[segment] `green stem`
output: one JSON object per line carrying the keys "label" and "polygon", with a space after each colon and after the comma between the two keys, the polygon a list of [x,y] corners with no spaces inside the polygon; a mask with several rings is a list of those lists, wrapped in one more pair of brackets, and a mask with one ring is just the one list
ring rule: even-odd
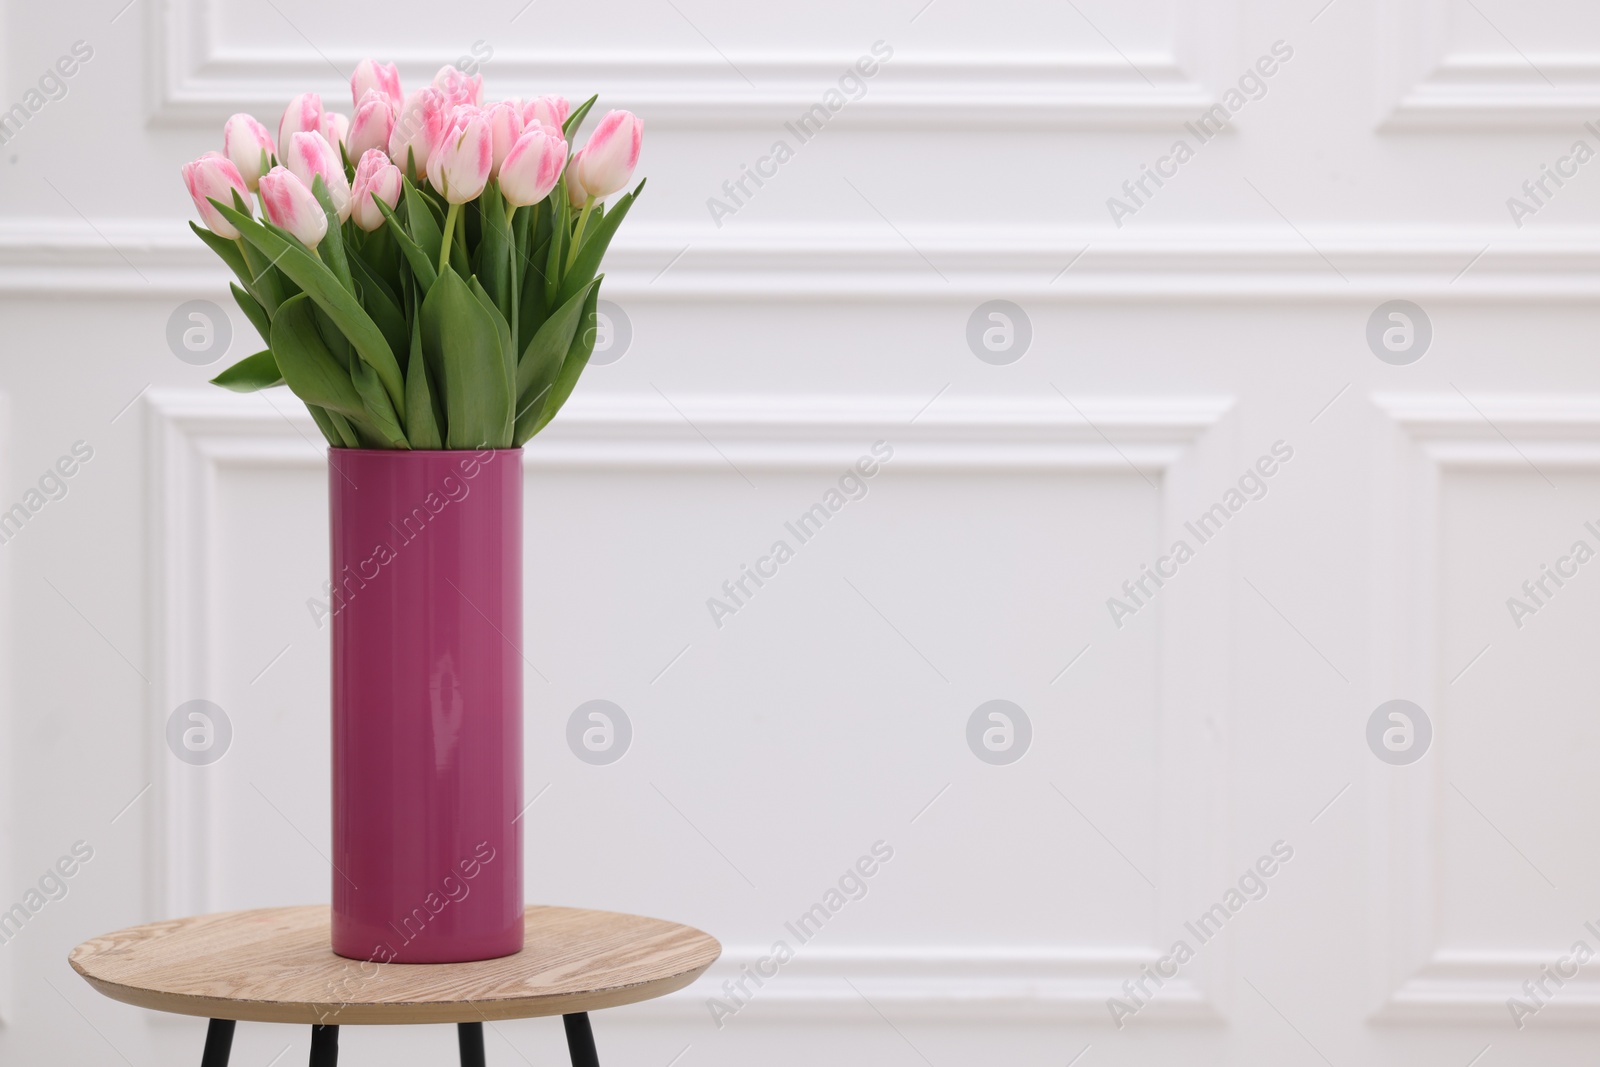
{"label": "green stem", "polygon": [[517,349],[519,334],[518,318],[519,310],[521,251],[518,246],[515,228],[513,223],[517,207],[508,203],[506,223],[508,233],[509,255],[509,293],[511,304],[510,325],[513,350],[511,357],[513,369],[517,361]]}
{"label": "green stem", "polygon": [[582,241],[583,234],[595,200],[594,196],[590,195],[586,197],[586,201],[573,236],[564,271],[570,271],[574,263]]}
{"label": "green stem", "polygon": [[461,208],[460,204],[452,202],[448,206],[442,237],[440,257],[438,272],[442,275],[449,261],[454,229]]}

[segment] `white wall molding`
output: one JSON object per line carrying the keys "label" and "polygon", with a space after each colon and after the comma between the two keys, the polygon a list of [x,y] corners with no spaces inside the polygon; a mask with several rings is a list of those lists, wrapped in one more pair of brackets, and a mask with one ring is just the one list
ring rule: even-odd
{"label": "white wall molding", "polygon": [[1579,53],[1530,56],[1528,61],[1517,55],[1458,55],[1445,58],[1436,69],[1404,94],[1383,126],[1388,131],[1492,131],[1569,130],[1574,138],[1584,136],[1583,123],[1600,120],[1600,54]]}
{"label": "white wall molding", "polygon": [[[720,232],[708,225],[655,224],[627,228],[608,254],[606,292],[613,299],[672,302],[968,302],[1000,296],[1044,302],[1338,302],[1407,298],[1470,303],[1589,303],[1600,296],[1600,229],[1576,228],[1545,236],[1497,228],[1300,227],[1306,239],[1284,227],[1114,231],[1061,227],[901,226],[901,235],[874,224],[743,226],[734,222]],[[157,298],[211,294],[225,301],[229,274],[181,221],[107,220],[91,229],[74,220],[0,222],[0,296],[75,298],[85,294]]]}
{"label": "white wall molding", "polygon": [[1447,34],[1452,13],[1476,21],[1486,17],[1455,0],[1410,0],[1378,5],[1379,32],[1374,36],[1385,57],[1386,92],[1394,103],[1379,129],[1398,132],[1517,132],[1564,129],[1579,137],[1584,122],[1600,118],[1600,53],[1589,51],[1520,53],[1514,50],[1487,52],[1452,52]]}
{"label": "white wall molding", "polygon": [[[1121,984],[1161,954],[1135,948],[1074,951],[1043,947],[1029,949],[931,945],[917,948],[815,949],[804,947],[725,1024],[731,1028],[768,1021],[784,1022],[822,1015],[876,1018],[861,997],[898,1019],[935,1020],[1006,1020],[1110,1022],[1107,999],[1127,996]],[[711,1019],[707,997],[727,998],[720,985],[769,953],[770,947],[729,946],[701,981],[668,997],[629,1009],[640,1015],[702,1021]],[[1182,974],[1165,982],[1132,1024],[1215,1023],[1222,1018],[1199,985]]]}
{"label": "white wall molding", "polygon": [[[1067,55],[1047,57],[896,55],[868,82],[866,91],[828,119],[827,127],[882,129],[1104,128],[1135,129],[1174,127],[1204,112],[1215,101],[1166,54],[1135,57],[1148,82],[1117,56]],[[856,53],[732,53],[728,58],[760,88],[752,88],[719,57],[685,53],[498,53],[486,67],[500,96],[531,96],[555,90],[575,96],[600,91],[606,104],[648,115],[653,128],[768,130],[776,137],[808,111],[869,46]],[[157,125],[216,126],[241,109],[265,117],[279,114],[288,99],[309,87],[320,92],[331,107],[348,112],[348,84],[337,81],[321,59],[245,52],[210,58],[191,68],[169,61],[151,117]],[[405,85],[424,84],[444,59],[397,56]],[[352,54],[329,57],[338,68],[350,71],[363,56]]]}
{"label": "white wall molding", "polygon": [[[1386,692],[1417,700],[1431,713],[1440,707],[1448,677],[1440,658],[1438,625],[1439,497],[1442,478],[1451,472],[1520,470],[1535,478],[1545,469],[1600,468],[1600,394],[1472,394],[1471,400],[1452,394],[1374,394],[1372,402],[1388,423],[1390,459],[1374,482],[1380,496],[1371,531],[1378,569],[1373,585],[1388,595],[1375,597],[1371,642],[1380,667],[1375,676]],[[1521,986],[1566,947],[1502,950],[1441,948],[1435,922],[1441,885],[1437,850],[1443,837],[1440,807],[1446,773],[1436,752],[1407,767],[1372,766],[1368,774],[1375,801],[1373,835],[1380,912],[1375,931],[1381,993],[1373,1019],[1386,1022],[1511,1023],[1506,999],[1525,996]],[[1538,1021],[1600,1022],[1600,979],[1582,978],[1566,984]]]}
{"label": "white wall molding", "polygon": [[[16,676],[13,672],[15,656],[13,612],[0,612],[0,678],[6,679],[0,686],[0,752],[15,752],[16,721],[15,712]],[[10,806],[0,822],[0,877],[6,885],[16,885],[12,875],[20,844],[20,806]],[[0,1026],[12,1026],[15,1022],[15,951],[0,951]],[[14,473],[12,466],[13,440],[9,394],[0,390],[0,485],[11,486]],[[11,551],[0,545],[0,604],[16,605]],[[7,760],[0,772],[0,787],[9,791],[15,788],[11,761]]]}
{"label": "white wall molding", "polygon": [[[579,393],[524,455],[526,470],[625,468],[661,472],[724,467],[726,457],[748,470],[837,470],[877,437],[894,442],[896,470],[1047,472],[1091,471],[1155,474],[1168,526],[1214,478],[1187,458],[1232,407],[1228,398],[1074,397],[1078,412],[1059,399],[915,397],[677,396],[670,405],[659,397]],[[146,397],[152,663],[150,729],[154,737],[176,703],[208,694],[213,577],[208,549],[217,484],[231,466],[318,469],[326,461],[313,424],[300,403],[281,388],[269,399],[220,391],[152,390]],[[1166,949],[1041,947],[803,949],[750,1010],[752,1017],[822,1012],[835,1017],[860,1002],[845,980],[913,1015],[1047,1018],[1062,1015],[1107,1018],[1105,1001]],[[1208,756],[1189,750],[1198,714],[1222,715],[1221,706],[1196,710],[1187,698],[1160,719],[1171,736],[1160,745],[1162,801],[1155,941],[1179,930],[1186,910],[1225,880],[1216,854],[1222,782]],[[229,767],[188,768],[155,745],[153,752],[159,849],[152,907],[159,916],[216,910],[216,785]],[[1208,958],[1166,985],[1142,1016],[1171,1021],[1218,1018],[1205,990],[1221,961]],[[1212,658],[1216,634],[1171,660],[1159,699],[1170,705]],[[1173,613],[1200,609],[1208,591],[1198,575],[1190,590],[1169,593]],[[655,1010],[687,1015],[707,992],[688,990]]]}
{"label": "white wall molding", "polygon": [[[1515,1021],[1508,1007],[1508,998],[1515,997],[1526,1005],[1532,1003],[1521,986],[1562,955],[1559,949],[1553,952],[1438,952],[1427,964],[1394,990],[1377,1019],[1386,1022],[1430,1022],[1513,1025]],[[1600,1023],[1600,980],[1581,974],[1567,981],[1539,1009],[1536,1017],[1524,1019],[1528,1028],[1559,1025]]]}
{"label": "white wall molding", "polygon": [[[868,83],[866,94],[846,105],[828,125],[907,128],[1170,127],[1199,114],[1214,102],[1206,90],[1182,71],[1172,53],[1154,52],[1123,57],[1111,53],[1039,55],[981,54],[970,52],[912,54],[903,47]],[[776,133],[812,106],[873,43],[865,39],[855,52],[728,51],[725,59],[696,43],[691,49],[635,51],[527,50],[497,42],[485,68],[500,96],[528,96],[562,91],[576,100],[599,91],[608,105],[645,113],[654,127],[771,129]],[[151,120],[158,125],[220,126],[230,114],[243,110],[274,119],[293,95],[318,90],[330,105],[348,111],[349,87],[334,71],[352,71],[363,54],[218,46],[204,0],[170,0],[146,6],[146,26]],[[406,85],[424,84],[457,53],[441,49],[388,50]]]}

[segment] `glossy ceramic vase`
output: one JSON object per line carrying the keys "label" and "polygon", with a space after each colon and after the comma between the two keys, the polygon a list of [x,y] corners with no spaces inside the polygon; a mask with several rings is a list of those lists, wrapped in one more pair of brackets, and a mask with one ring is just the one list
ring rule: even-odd
{"label": "glossy ceramic vase", "polygon": [[522,848],[518,818],[522,800],[522,482],[519,450],[447,451],[334,449],[329,451],[332,582],[329,601],[332,632],[332,949],[343,957],[401,963],[461,962],[507,956],[523,945]]}

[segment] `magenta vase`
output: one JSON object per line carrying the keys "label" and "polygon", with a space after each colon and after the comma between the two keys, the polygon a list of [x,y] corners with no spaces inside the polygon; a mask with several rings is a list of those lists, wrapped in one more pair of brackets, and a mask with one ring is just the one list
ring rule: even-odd
{"label": "magenta vase", "polygon": [[522,852],[519,816],[522,793],[522,481],[519,449],[473,452],[337,449],[329,450],[332,569],[332,949],[342,957],[403,963],[461,962],[507,956],[523,946]]}

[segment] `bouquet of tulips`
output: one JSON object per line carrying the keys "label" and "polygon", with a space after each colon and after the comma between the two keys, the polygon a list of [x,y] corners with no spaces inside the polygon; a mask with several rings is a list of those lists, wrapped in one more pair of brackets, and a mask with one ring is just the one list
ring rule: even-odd
{"label": "bouquet of tulips", "polygon": [[352,448],[469,449],[519,447],[552,420],[571,393],[593,350],[602,256],[644,182],[606,208],[603,200],[629,183],[641,149],[642,123],[628,111],[610,111],[576,154],[568,146],[595,100],[573,109],[559,96],[482,104],[482,78],[446,66],[429,86],[403,96],[396,67],[364,59],[351,79],[353,117],[325,110],[317,93],[305,93],[290,102],[274,136],[250,114],[236,114],[225,124],[223,153],[210,152],[183,168],[185,183],[207,228],[190,225],[238,276],[232,294],[268,345],[215,377],[217,385],[248,392],[284,383],[305,402],[331,446]]}

